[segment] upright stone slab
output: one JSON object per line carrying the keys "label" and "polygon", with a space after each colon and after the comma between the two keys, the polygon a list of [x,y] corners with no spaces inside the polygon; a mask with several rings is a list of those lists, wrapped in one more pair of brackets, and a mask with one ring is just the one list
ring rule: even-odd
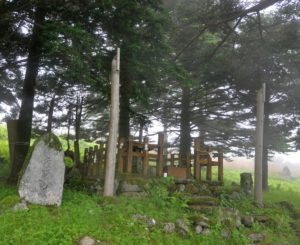
{"label": "upright stone slab", "polygon": [[289,168],[286,166],[282,169],[282,174],[281,174],[283,178],[288,179],[286,180],[291,180],[292,178],[291,172]]}
{"label": "upright stone slab", "polygon": [[62,198],[65,171],[64,154],[60,141],[55,135],[50,133],[51,134],[45,134],[36,141],[32,149],[28,154],[25,161],[23,174],[21,174],[19,185],[19,193],[20,197],[31,203],[45,205],[60,205]]}
{"label": "upright stone slab", "polygon": [[251,195],[253,191],[253,185],[252,174],[250,173],[241,173],[240,176],[240,182],[241,188],[244,193],[248,195]]}

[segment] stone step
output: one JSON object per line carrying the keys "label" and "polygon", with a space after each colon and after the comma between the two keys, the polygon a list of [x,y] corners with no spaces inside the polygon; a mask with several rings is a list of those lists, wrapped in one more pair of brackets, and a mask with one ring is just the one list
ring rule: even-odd
{"label": "stone step", "polygon": [[188,205],[196,205],[213,206],[218,206],[220,204],[220,200],[217,198],[209,196],[204,196],[192,195],[187,202]]}
{"label": "stone step", "polygon": [[212,213],[216,208],[218,208],[217,206],[201,205],[189,205],[189,209],[193,211],[208,213]]}

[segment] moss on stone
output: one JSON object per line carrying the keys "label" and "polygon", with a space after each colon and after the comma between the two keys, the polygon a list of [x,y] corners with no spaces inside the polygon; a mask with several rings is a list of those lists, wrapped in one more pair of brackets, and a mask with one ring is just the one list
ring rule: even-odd
{"label": "moss on stone", "polygon": [[55,134],[51,133],[47,133],[45,134],[38,139],[39,141],[42,140],[44,141],[47,146],[54,149],[58,151],[62,151],[63,150],[62,145],[59,139]]}
{"label": "moss on stone", "polygon": [[202,205],[215,206],[219,205],[220,202],[219,199],[213,197],[205,196],[194,196],[189,199],[187,203],[189,204],[187,205]]}
{"label": "moss on stone", "polygon": [[21,198],[17,195],[10,195],[8,196],[7,196],[0,201],[0,210],[4,210],[12,207],[18,203],[19,203],[20,199]]}

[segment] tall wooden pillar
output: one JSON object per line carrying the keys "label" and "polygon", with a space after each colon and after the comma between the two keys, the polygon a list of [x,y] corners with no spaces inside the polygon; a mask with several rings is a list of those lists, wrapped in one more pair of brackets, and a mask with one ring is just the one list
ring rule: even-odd
{"label": "tall wooden pillar", "polygon": [[158,151],[157,162],[156,173],[157,177],[162,177],[163,175],[163,156],[164,140],[164,135],[163,133],[159,133],[158,136]]}
{"label": "tall wooden pillar", "polygon": [[224,176],[223,169],[223,151],[221,147],[219,147],[218,150],[218,181],[222,182],[224,181],[223,176]]}
{"label": "tall wooden pillar", "polygon": [[200,176],[201,175],[200,170],[200,145],[201,141],[200,143],[200,138],[195,138],[194,143],[194,176],[196,180],[201,179]]}

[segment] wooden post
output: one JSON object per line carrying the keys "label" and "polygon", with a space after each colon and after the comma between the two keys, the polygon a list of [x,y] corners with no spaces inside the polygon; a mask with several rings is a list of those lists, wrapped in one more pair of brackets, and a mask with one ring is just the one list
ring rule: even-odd
{"label": "wooden post", "polygon": [[87,164],[88,162],[88,148],[85,148],[84,151],[84,156],[83,160],[84,164]]}
{"label": "wooden post", "polygon": [[163,157],[164,161],[163,165],[166,166],[167,166],[168,156],[168,139],[167,130],[165,126],[164,125],[164,129],[163,133],[164,137],[163,152]]}
{"label": "wooden post", "polygon": [[191,177],[191,156],[189,153],[186,157],[186,177],[189,178]]}
{"label": "wooden post", "polygon": [[200,176],[200,138],[195,138],[194,143],[194,175],[195,179],[197,179],[198,180]]}
{"label": "wooden post", "polygon": [[88,160],[88,176],[92,176],[93,172],[93,160],[94,156],[93,151],[93,147],[89,147]]}
{"label": "wooden post", "polygon": [[223,151],[221,147],[219,147],[218,150],[218,181],[222,182],[222,184],[224,180],[223,165]]}
{"label": "wooden post", "polygon": [[163,133],[159,133],[158,136],[158,151],[157,160],[156,173],[157,177],[162,177],[163,175],[163,155],[164,139],[164,135]]}
{"label": "wooden post", "polygon": [[107,147],[106,158],[105,177],[104,192],[104,196],[113,196],[114,192],[115,168],[117,149],[118,130],[119,118],[119,89],[120,67],[120,50],[121,49],[117,48],[117,55],[113,58],[112,63],[111,87],[111,107],[110,116],[109,135]]}
{"label": "wooden post", "polygon": [[104,144],[102,143],[100,143],[99,156],[99,175],[103,173],[104,173],[104,161],[102,160],[106,160],[104,158]]}
{"label": "wooden post", "polygon": [[132,167],[133,151],[133,136],[129,136],[128,140],[127,153],[127,173],[130,174],[132,173]]}
{"label": "wooden post", "polygon": [[99,167],[98,151],[98,145],[95,145],[94,148],[94,152],[93,167],[93,176],[97,176],[98,171]]}
{"label": "wooden post", "polygon": [[175,154],[171,154],[171,159],[170,166],[173,167],[175,166]]}
{"label": "wooden post", "polygon": [[265,83],[263,83],[261,88],[257,91],[257,109],[256,130],[256,137],[255,158],[255,175],[254,186],[255,200],[258,205],[261,206],[263,205],[262,183],[262,172],[263,150],[263,133],[264,117],[264,113],[265,91]]}
{"label": "wooden post", "polygon": [[119,148],[118,157],[118,174],[123,174],[124,164],[124,159],[123,155],[124,151],[124,145],[125,141],[124,138],[120,138],[119,140],[119,144],[118,148],[119,146],[118,150]]}
{"label": "wooden post", "polygon": [[144,150],[143,166],[143,170],[144,176],[147,176],[148,174],[149,164],[148,149],[148,145],[149,141],[147,137],[144,137],[144,147],[143,152]]}
{"label": "wooden post", "polygon": [[212,171],[211,158],[209,153],[210,151],[210,147],[207,147],[207,170],[206,175],[207,173],[206,177],[207,181],[211,181],[212,179]]}

